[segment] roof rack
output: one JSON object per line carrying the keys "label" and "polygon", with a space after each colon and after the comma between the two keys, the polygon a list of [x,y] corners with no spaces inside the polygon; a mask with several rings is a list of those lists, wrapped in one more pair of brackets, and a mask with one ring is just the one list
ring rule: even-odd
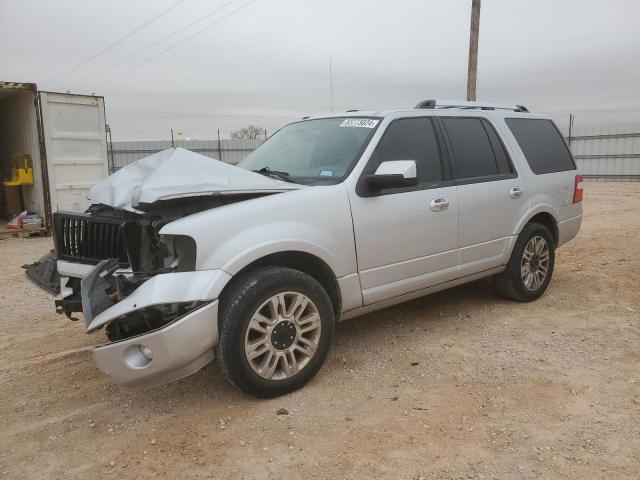
{"label": "roof rack", "polygon": [[417,109],[469,109],[492,110],[509,110],[519,112],[528,113],[529,111],[525,106],[519,105],[489,103],[465,101],[439,100],[426,100],[417,104],[414,108]]}

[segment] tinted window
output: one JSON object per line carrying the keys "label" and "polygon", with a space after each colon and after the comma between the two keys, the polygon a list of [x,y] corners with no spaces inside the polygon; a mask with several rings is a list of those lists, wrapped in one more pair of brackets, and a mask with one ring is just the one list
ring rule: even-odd
{"label": "tinted window", "polygon": [[560,133],[550,120],[538,119],[521,119],[512,118],[505,121],[512,132],[525,156],[534,174],[542,174],[570,170],[574,170],[575,166],[568,149]]}
{"label": "tinted window", "polygon": [[442,164],[434,127],[432,121],[426,118],[397,119],[388,126],[372,157],[373,171],[381,162],[399,160],[415,160],[417,165],[418,180],[420,184],[425,185],[436,183],[443,178]]}
{"label": "tinted window", "polygon": [[511,172],[510,162],[502,145],[491,125],[476,118],[443,118],[443,123],[450,141],[455,161],[455,178],[460,179],[494,176]]}
{"label": "tinted window", "polygon": [[495,157],[498,169],[500,174],[508,174],[514,172],[512,165],[504,146],[498,135],[492,125],[483,120],[482,122],[489,137]]}

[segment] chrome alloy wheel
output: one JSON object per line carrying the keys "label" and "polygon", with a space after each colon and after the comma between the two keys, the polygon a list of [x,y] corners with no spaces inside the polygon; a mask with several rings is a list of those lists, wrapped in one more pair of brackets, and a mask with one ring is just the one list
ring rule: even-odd
{"label": "chrome alloy wheel", "polygon": [[533,236],[527,243],[523,252],[521,263],[521,277],[525,288],[530,291],[535,291],[542,285],[548,275],[550,260],[550,255],[549,246],[546,240],[541,236]]}
{"label": "chrome alloy wheel", "polygon": [[319,343],[321,331],[320,315],[316,306],[307,296],[297,292],[282,292],[271,297],[258,308],[251,318],[245,336],[245,356],[252,370],[262,378],[270,380],[281,380],[292,376],[305,367],[314,355]]}

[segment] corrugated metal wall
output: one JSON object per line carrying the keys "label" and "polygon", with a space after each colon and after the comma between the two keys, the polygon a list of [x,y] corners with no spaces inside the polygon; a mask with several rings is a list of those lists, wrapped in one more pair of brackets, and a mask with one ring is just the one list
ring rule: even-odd
{"label": "corrugated metal wall", "polygon": [[[640,123],[628,124],[572,128],[570,146],[580,172],[587,178],[604,181],[623,181],[640,180]],[[568,130],[563,129],[566,136]]]}
{"label": "corrugated metal wall", "polygon": [[[640,124],[631,124],[585,127],[579,127],[572,130],[570,146],[579,169],[588,179],[608,181],[621,181],[640,180]],[[237,163],[261,144],[263,140],[226,140],[221,140],[219,147],[217,139],[204,141],[186,140],[176,141],[175,145],[233,164]],[[112,171],[158,151],[171,147],[171,141],[143,141],[139,142],[113,142]],[[562,127],[564,135],[568,134],[567,129]]]}
{"label": "corrugated metal wall", "polygon": [[[242,140],[222,139],[219,144],[217,140],[179,140],[174,142],[176,147],[180,147],[232,164],[238,163],[261,144],[264,140]],[[112,172],[139,159],[168,148],[172,148],[172,141],[141,141],[137,142],[113,142],[112,160],[110,166]]]}

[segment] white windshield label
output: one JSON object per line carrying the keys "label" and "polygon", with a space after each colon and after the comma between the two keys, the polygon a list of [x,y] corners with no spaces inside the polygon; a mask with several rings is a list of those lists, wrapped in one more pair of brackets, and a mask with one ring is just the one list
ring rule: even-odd
{"label": "white windshield label", "polygon": [[372,119],[354,118],[346,119],[339,125],[342,127],[353,127],[370,128],[374,128],[378,124],[379,120]]}

